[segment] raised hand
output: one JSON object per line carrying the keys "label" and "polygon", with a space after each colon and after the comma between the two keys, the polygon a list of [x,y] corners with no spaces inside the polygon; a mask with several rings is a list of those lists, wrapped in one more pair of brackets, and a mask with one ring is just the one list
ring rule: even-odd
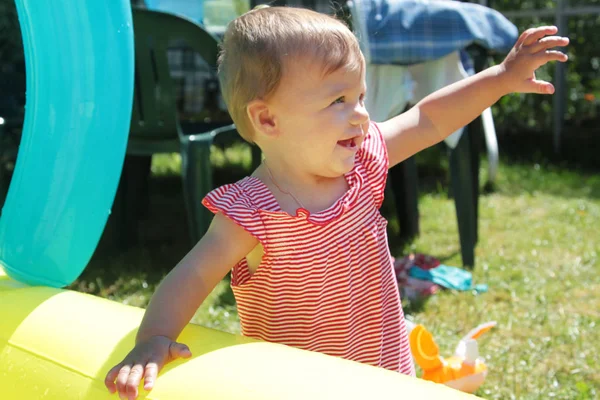
{"label": "raised hand", "polygon": [[554,94],[554,87],[551,83],[536,79],[535,72],[540,66],[552,61],[566,62],[569,56],[558,50],[552,50],[553,48],[567,46],[569,43],[569,39],[565,37],[547,35],[554,35],[558,32],[558,28],[554,26],[543,26],[545,27],[532,28],[527,30],[521,34],[517,42],[501,65],[506,84],[510,86],[506,88],[511,92],[546,94]]}

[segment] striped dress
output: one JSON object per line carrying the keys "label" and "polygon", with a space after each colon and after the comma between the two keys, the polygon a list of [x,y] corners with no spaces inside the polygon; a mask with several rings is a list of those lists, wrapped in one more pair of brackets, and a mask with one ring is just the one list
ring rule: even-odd
{"label": "striped dress", "polygon": [[233,184],[225,185],[209,193],[202,203],[211,211],[222,213],[241,226],[261,242],[264,252],[262,260],[255,273],[251,275],[245,258],[233,268],[231,284],[236,300],[243,335],[267,341],[280,343],[312,351],[316,351],[413,375],[414,369],[399,294],[387,242],[386,221],[378,212],[383,200],[388,164],[387,154],[381,133],[375,123],[371,123],[368,133],[357,154],[354,169],[345,175],[350,189],[328,209],[313,215],[301,207],[294,216],[282,211],[270,190],[256,177],[247,177]]}

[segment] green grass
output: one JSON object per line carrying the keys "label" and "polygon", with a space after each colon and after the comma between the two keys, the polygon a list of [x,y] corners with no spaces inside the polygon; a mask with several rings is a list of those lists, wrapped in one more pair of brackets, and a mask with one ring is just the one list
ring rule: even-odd
{"label": "green grass", "polygon": [[[533,165],[502,166],[497,193],[482,197],[480,204],[480,240],[477,250],[477,265],[474,271],[474,282],[489,284],[489,293],[483,294],[445,292],[433,297],[411,316],[432,330],[445,354],[451,354],[456,338],[479,323],[490,320],[497,320],[499,326],[480,340],[480,351],[487,357],[491,375],[479,394],[490,399],[545,399],[549,398],[572,399],[593,399],[600,390],[600,358],[597,352],[600,342],[600,332],[596,326],[600,321],[600,294],[598,228],[600,217],[600,179]],[[422,235],[412,245],[415,251],[444,256],[457,253],[456,228],[453,205],[444,195],[428,194],[421,199]],[[445,263],[459,265],[459,256],[453,255]]]}
{"label": "green grass", "polygon": [[[496,191],[480,198],[480,236],[473,273],[474,283],[486,283],[490,290],[483,294],[445,291],[417,304],[404,303],[409,318],[426,326],[434,335],[443,355],[451,355],[459,338],[479,323],[495,320],[499,325],[480,339],[480,352],[486,359],[490,371],[487,381],[477,394],[487,399],[593,399],[600,394],[600,318],[600,246],[598,242],[600,215],[600,176],[587,175],[545,165],[513,164],[503,162],[500,168]],[[84,273],[72,288],[143,308],[160,279],[185,253],[189,246],[178,177],[179,160],[172,155],[154,159],[151,192],[150,215],[141,223],[140,246],[118,256],[101,247]],[[434,190],[425,190],[420,199],[421,235],[410,244],[400,245],[394,237],[395,221],[390,222],[390,241],[395,257],[412,252],[422,252],[438,257],[449,265],[461,266],[454,203],[447,195],[443,179]],[[235,333],[239,331],[235,302],[225,279],[196,313],[193,322]],[[227,176],[232,164],[239,170],[248,165],[248,154],[239,150],[227,154],[215,153],[215,164],[221,166],[218,176]]]}

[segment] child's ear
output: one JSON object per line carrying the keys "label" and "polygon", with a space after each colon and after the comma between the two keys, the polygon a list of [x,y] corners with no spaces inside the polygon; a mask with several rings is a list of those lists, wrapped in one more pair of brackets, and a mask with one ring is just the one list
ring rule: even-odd
{"label": "child's ear", "polygon": [[279,130],[276,118],[265,101],[259,99],[255,99],[248,104],[247,109],[247,114],[252,124],[255,131],[256,132],[269,136],[274,136],[278,134]]}

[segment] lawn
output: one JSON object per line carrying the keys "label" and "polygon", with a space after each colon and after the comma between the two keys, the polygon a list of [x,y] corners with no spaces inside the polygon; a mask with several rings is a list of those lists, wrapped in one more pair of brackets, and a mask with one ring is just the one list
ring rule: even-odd
{"label": "lawn", "polygon": [[[423,324],[432,332],[444,355],[450,356],[459,338],[479,323],[495,320],[499,325],[480,339],[480,353],[486,357],[490,372],[487,381],[477,394],[487,399],[595,399],[600,393],[600,328],[600,246],[597,241],[600,218],[600,175],[571,171],[544,163],[517,163],[502,160],[495,191],[480,198],[480,236],[473,273],[474,282],[488,284],[489,292],[481,293],[444,291],[419,304],[404,303],[408,318]],[[140,225],[140,246],[115,255],[110,245],[110,234],[106,233],[98,250],[85,272],[71,288],[143,308],[160,279],[187,251],[189,244],[178,173],[179,161],[176,156],[166,155],[153,159],[150,212]],[[461,266],[454,204],[447,196],[444,162],[432,169],[439,173],[434,185],[425,180],[419,203],[422,235],[410,243],[402,244],[397,241],[397,222],[390,220],[390,242],[393,255],[400,256],[413,252],[430,254],[453,266]],[[239,331],[235,303],[226,278],[196,313],[193,322],[235,333]],[[217,183],[232,178],[230,171],[241,174],[250,161],[247,149],[238,149],[225,153],[215,152],[213,161],[218,168]],[[447,159],[439,149],[430,149],[422,156],[430,162]]]}

